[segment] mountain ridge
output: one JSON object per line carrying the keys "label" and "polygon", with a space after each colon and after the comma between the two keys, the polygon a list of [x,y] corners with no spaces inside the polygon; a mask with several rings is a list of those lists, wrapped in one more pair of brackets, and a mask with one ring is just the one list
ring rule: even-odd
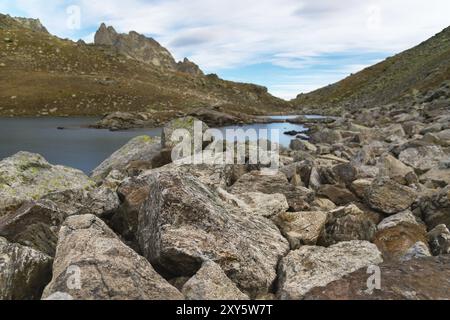
{"label": "mountain ridge", "polygon": [[[175,61],[168,50],[152,39],[134,32],[128,34],[118,34],[112,27],[108,30],[106,25],[99,27],[115,37],[112,39],[97,37],[97,43],[89,44],[59,38],[38,27],[38,20],[16,19],[9,16],[0,14],[0,103],[0,116],[102,116],[108,113],[119,111],[127,112],[186,113],[200,107],[220,107],[223,111],[227,110],[249,114],[277,113],[289,110],[291,106],[288,102],[270,95],[267,88],[258,85],[232,82],[220,79],[216,74],[204,75],[198,66],[187,59],[180,62]],[[155,66],[154,59],[155,55],[159,60],[160,67]]]}
{"label": "mountain ridge", "polygon": [[339,113],[343,110],[353,110],[399,102],[406,102],[413,103],[420,100],[420,96],[425,96],[429,90],[434,90],[450,79],[450,26],[439,33],[414,47],[386,59],[380,63],[376,64],[333,84],[306,94],[301,94],[291,101],[298,108],[322,110],[326,113]]}

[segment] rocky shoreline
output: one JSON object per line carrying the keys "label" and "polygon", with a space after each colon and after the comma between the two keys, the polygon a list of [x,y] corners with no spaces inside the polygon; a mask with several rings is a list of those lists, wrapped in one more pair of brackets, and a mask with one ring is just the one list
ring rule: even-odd
{"label": "rocky shoreline", "polygon": [[[188,117],[170,121],[164,126],[162,139],[138,136],[105,160],[89,177],[77,170],[50,164],[39,155],[22,152],[0,161],[0,299],[92,300],[97,299],[187,300],[218,299],[450,299],[448,280],[450,245],[450,117],[447,109],[414,108],[402,113],[393,108],[379,108],[332,119],[308,121],[311,128],[309,140],[293,138],[290,148],[280,148],[280,169],[268,176],[264,164],[253,165],[248,157],[242,164],[188,164],[171,161],[172,146],[166,139],[177,128],[189,128],[193,118]],[[190,115],[204,121],[204,127],[231,124],[249,119],[211,110],[199,110]],[[367,289],[368,271],[378,266],[381,271],[382,287],[373,291]],[[108,117],[127,121],[106,123],[105,127],[118,130],[125,127],[122,123],[137,125],[126,117]]]}

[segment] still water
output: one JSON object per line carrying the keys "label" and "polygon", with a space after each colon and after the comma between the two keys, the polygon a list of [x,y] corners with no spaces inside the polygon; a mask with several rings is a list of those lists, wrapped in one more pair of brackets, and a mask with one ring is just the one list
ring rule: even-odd
{"label": "still water", "polygon": [[[161,136],[161,128],[113,132],[106,130],[91,129],[85,127],[95,122],[97,118],[0,118],[0,159],[10,156],[20,151],[25,151],[42,154],[50,163],[63,165],[79,169],[88,174],[105,159],[131,139],[140,135]],[[268,129],[270,138],[270,130],[279,130],[280,144],[288,146],[292,138],[282,133],[293,130],[301,132],[306,131],[304,126],[286,123],[270,123],[268,124],[255,124],[238,127],[244,129]],[[282,120],[288,117],[275,116],[273,120]],[[237,128],[235,125],[231,127],[221,128],[221,130]],[[66,130],[58,130],[57,127],[64,127]]]}

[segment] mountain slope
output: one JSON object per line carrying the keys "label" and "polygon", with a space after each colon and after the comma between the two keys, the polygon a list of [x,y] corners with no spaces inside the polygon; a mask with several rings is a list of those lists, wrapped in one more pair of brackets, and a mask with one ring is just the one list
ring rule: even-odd
{"label": "mountain slope", "polygon": [[450,79],[450,27],[417,46],[351,76],[337,83],[307,94],[299,95],[293,102],[296,106],[328,111],[329,112],[338,111],[342,108],[349,109],[363,108],[391,103],[402,99],[413,100],[418,95],[438,87],[446,80]]}
{"label": "mountain slope", "polygon": [[[0,116],[24,116],[47,115],[59,116],[74,115],[102,115],[106,113],[117,111],[185,112],[198,107],[221,106],[225,110],[231,110],[251,114],[280,111],[290,107],[290,103],[269,95],[265,87],[221,80],[215,75],[204,75],[189,59],[177,64],[168,51],[159,45],[156,41],[135,33],[129,35],[116,35],[123,40],[110,43],[88,45],[81,41],[75,42],[58,38],[49,34],[38,20],[16,19],[6,15],[0,15]],[[127,38],[131,35],[137,44],[153,44],[157,54],[164,52],[167,59],[158,66],[144,59],[148,54],[148,50],[123,50],[116,44],[127,45]],[[162,68],[162,66],[170,63],[171,68]]]}

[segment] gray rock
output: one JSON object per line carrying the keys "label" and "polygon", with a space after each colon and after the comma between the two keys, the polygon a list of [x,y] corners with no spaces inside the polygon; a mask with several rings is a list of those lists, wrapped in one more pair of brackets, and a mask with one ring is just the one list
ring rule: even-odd
{"label": "gray rock", "polygon": [[205,261],[201,268],[183,287],[182,292],[187,300],[247,300],[250,298],[241,292],[233,282],[228,278],[219,265],[211,261]]}
{"label": "gray rock", "polygon": [[283,238],[276,226],[269,220],[233,206],[223,201],[218,193],[203,184],[196,178],[180,171],[154,173],[149,181],[150,189],[149,195],[139,214],[139,224],[138,235],[140,247],[143,254],[154,266],[168,274],[169,277],[192,276],[199,269],[204,261],[211,260],[219,264],[230,279],[244,292],[253,297],[258,295],[267,293],[276,277],[276,268],[278,261],[289,249],[287,241]]}
{"label": "gray rock", "polygon": [[30,202],[26,203],[14,213],[0,218],[0,236],[7,238],[9,241],[33,248],[50,256],[54,256],[58,238],[58,234],[60,226],[64,221],[68,215],[68,213],[60,209],[54,202],[45,200],[34,202]]}
{"label": "gray rock", "polygon": [[325,227],[322,231],[318,244],[324,246],[330,246],[339,242],[358,240],[372,241],[377,230],[376,226],[372,221],[368,215],[367,215],[354,204],[347,206],[338,208],[329,212],[328,211]]}
{"label": "gray rock", "polygon": [[436,226],[433,230],[428,233],[428,239],[432,252],[434,256],[445,254],[450,254],[450,232],[446,225],[443,224]]}
{"label": "gray rock", "polygon": [[37,200],[50,193],[68,190],[86,190],[93,187],[93,182],[85,175],[81,171],[66,167],[60,166],[54,166],[49,164],[41,155],[24,152],[20,152],[10,157],[0,161],[0,216],[17,209],[20,205],[27,201]]}
{"label": "gray rock", "polygon": [[342,242],[328,248],[305,246],[288,254],[280,263],[279,274],[278,297],[283,300],[295,300],[302,299],[310,291],[317,287],[322,287],[342,278],[347,275],[362,268],[379,264],[383,262],[381,255],[376,246],[368,242],[362,241],[351,241],[349,242]]}
{"label": "gray rock", "polygon": [[414,246],[418,243],[427,243],[427,239],[426,228],[423,222],[416,218],[411,211],[408,210],[389,217],[383,220],[378,226],[378,231],[375,235],[374,242],[383,254],[384,258],[388,260],[403,259],[408,256],[412,257],[421,249]]}
{"label": "gray rock", "polygon": [[159,275],[146,260],[124,244],[120,240],[101,220],[91,214],[68,217],[60,231],[57,250],[53,268],[53,278],[44,291],[43,298],[47,298],[58,292],[70,295],[76,300],[114,300],[118,299],[147,300],[160,300],[183,299],[182,294]]}
{"label": "gray rock", "polygon": [[291,149],[295,151],[306,151],[313,152],[313,153],[317,152],[317,147],[315,146],[311,143],[310,142],[298,139],[295,139],[291,141],[290,145],[290,149]]}
{"label": "gray rock", "polygon": [[144,161],[149,163],[150,168],[155,168],[166,164],[170,162],[170,159],[164,159],[166,158],[162,152],[161,144],[159,138],[154,138],[147,136],[140,136],[133,139],[114,153],[100,165],[94,169],[91,176],[94,180],[99,181],[107,177],[110,172],[114,170],[117,170],[121,172],[125,172],[130,163],[138,161]]}
{"label": "gray rock", "polygon": [[444,188],[434,192],[430,195],[422,197],[419,201],[418,205],[421,211],[424,220],[429,230],[434,229],[437,225],[443,224],[450,228],[450,185]]}
{"label": "gray rock", "polygon": [[366,201],[372,209],[377,210],[390,215],[403,211],[411,207],[417,197],[417,193],[414,189],[401,185],[396,182],[385,177],[381,177],[373,181],[372,184],[366,193]]}
{"label": "gray rock", "polygon": [[399,160],[405,164],[415,169],[417,173],[421,174],[431,169],[438,167],[441,160],[449,156],[442,150],[440,146],[431,145],[429,146],[424,146],[413,148],[409,148],[401,152],[399,156]]}
{"label": "gray rock", "polygon": [[[193,147],[193,154],[200,152],[203,148],[203,136],[200,136],[209,128],[206,124],[198,119],[190,116],[186,117],[173,120],[166,124],[163,129],[161,139],[162,147],[166,149],[172,149],[182,142],[178,139],[185,138],[190,138],[190,143]],[[181,136],[183,137],[174,136],[174,133],[178,130],[186,130],[186,135]],[[201,143],[197,146],[194,145],[195,133],[199,134],[200,141]],[[198,124],[199,129],[196,133],[195,129],[195,124]],[[190,155],[184,155],[185,158]]]}
{"label": "gray rock", "polygon": [[51,278],[52,268],[52,258],[31,248],[25,247],[18,244],[12,244],[0,236],[0,300],[32,300],[39,299],[45,286]]}
{"label": "gray rock", "polygon": [[388,177],[393,180],[400,184],[405,185],[409,185],[413,183],[417,182],[418,179],[415,173],[413,168],[409,167],[402,162],[398,160],[391,155],[387,153],[379,158],[377,165],[379,169],[379,175]]}
{"label": "gray rock", "polygon": [[326,128],[316,132],[311,136],[311,140],[315,142],[316,143],[322,143],[329,144],[331,145],[342,141],[342,136],[340,132],[336,130],[326,129]]}
{"label": "gray rock", "polygon": [[413,259],[417,259],[421,258],[430,257],[431,255],[429,247],[425,243],[421,242],[417,242],[416,244],[406,251],[406,252],[400,259],[401,262],[409,261]]}
{"label": "gray rock", "polygon": [[250,192],[257,192],[269,194],[275,194],[280,193],[286,196],[289,206],[292,211],[301,211],[309,209],[309,205],[314,199],[314,192],[303,187],[291,185],[284,174],[280,172],[273,175],[268,175],[260,171],[253,171],[243,176],[230,188],[230,192],[237,195]]}
{"label": "gray rock", "polygon": [[292,250],[298,249],[303,245],[316,245],[319,237],[325,227],[325,223],[327,218],[327,214],[319,211],[313,212],[287,212],[278,214],[273,220],[283,234],[288,240]]}

